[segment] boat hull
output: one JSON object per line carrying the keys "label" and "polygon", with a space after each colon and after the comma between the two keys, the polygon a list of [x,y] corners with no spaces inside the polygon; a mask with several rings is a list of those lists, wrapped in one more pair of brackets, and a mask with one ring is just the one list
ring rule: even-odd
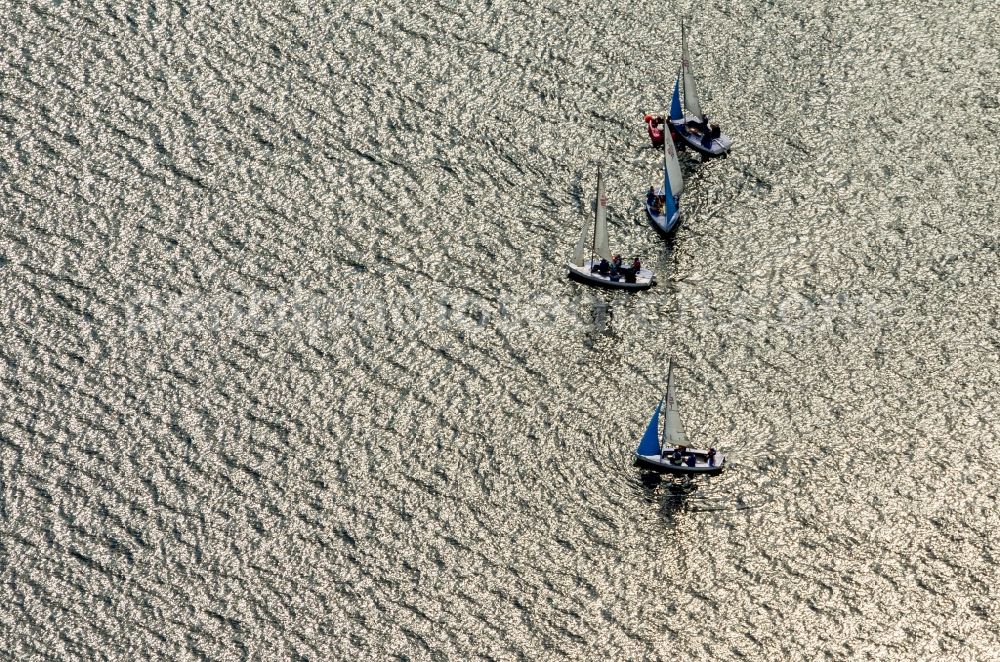
{"label": "boat hull", "polygon": [[718,475],[723,471],[726,457],[722,454],[716,454],[716,463],[712,466],[707,465],[707,451],[693,451],[697,457],[704,455],[706,459],[700,459],[693,467],[685,464],[675,464],[665,455],[635,455],[635,466],[648,470],[675,475]]}
{"label": "boat hull", "polygon": [[[665,237],[672,235],[679,225],[680,221],[680,209],[669,219],[666,219],[666,214],[657,212],[647,199],[645,206],[647,217],[653,227]],[[658,195],[662,194],[662,189],[655,192]],[[679,207],[679,199],[677,203]]]}
{"label": "boat hull", "polygon": [[693,117],[688,117],[683,120],[669,120],[674,130],[672,134],[676,135],[680,146],[688,147],[707,157],[720,157],[728,155],[732,145],[732,140],[727,135],[723,134],[712,140],[711,147],[707,147],[703,144],[701,136],[690,133],[686,130],[686,122],[698,119]]}
{"label": "boat hull", "polygon": [[588,285],[609,289],[630,290],[628,291],[648,289],[656,284],[655,277],[652,271],[645,269],[640,269],[636,275],[635,282],[626,282],[624,277],[620,277],[617,281],[611,279],[611,277],[591,272],[591,265],[598,261],[586,260],[580,268],[571,262],[567,264],[569,278]]}

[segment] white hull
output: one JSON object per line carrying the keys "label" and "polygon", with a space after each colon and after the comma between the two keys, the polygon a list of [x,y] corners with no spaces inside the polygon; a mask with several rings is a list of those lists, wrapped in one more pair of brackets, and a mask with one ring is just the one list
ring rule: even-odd
{"label": "white hull", "polygon": [[585,260],[583,266],[577,266],[571,262],[567,264],[570,277],[580,281],[584,283],[601,287],[629,290],[637,290],[646,289],[655,284],[654,273],[647,269],[640,269],[636,275],[634,283],[626,282],[624,276],[620,276],[614,281],[610,275],[604,275],[591,271],[591,267],[595,267],[601,262],[597,260]]}
{"label": "white hull", "polygon": [[725,134],[721,134],[718,138],[711,140],[711,147],[706,147],[702,140],[702,136],[688,132],[686,128],[686,123],[690,121],[698,121],[698,117],[688,116],[683,120],[670,120],[679,138],[689,147],[703,154],[714,156],[721,156],[729,152],[732,146],[732,139]]}
{"label": "white hull", "polygon": [[[675,230],[679,222],[680,218],[679,199],[675,198],[678,208],[672,217],[668,220],[664,211],[657,212],[653,206],[649,204],[648,199],[645,205],[648,217],[653,225],[664,234],[668,234]],[[662,196],[664,188],[660,187],[654,191],[655,195]]]}
{"label": "white hull", "polygon": [[[721,472],[725,461],[725,455],[721,453],[716,453],[713,464],[709,464],[708,449],[687,449],[682,460],[678,462],[672,458],[674,447],[670,446],[664,446],[660,454],[646,455],[636,455],[637,462],[647,468],[677,474],[712,474]],[[688,464],[687,459],[693,455],[695,459],[694,466]]]}

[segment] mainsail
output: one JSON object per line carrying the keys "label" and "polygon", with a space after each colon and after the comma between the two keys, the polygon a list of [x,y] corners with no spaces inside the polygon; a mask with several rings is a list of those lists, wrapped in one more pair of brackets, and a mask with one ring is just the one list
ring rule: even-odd
{"label": "mainsail", "polygon": [[598,170],[597,203],[595,215],[595,236],[594,249],[597,255],[603,259],[610,261],[612,258],[609,247],[609,240],[607,224],[607,201],[604,182],[601,176],[600,170]]}
{"label": "mainsail", "polygon": [[[669,180],[670,190],[674,196],[679,196],[682,192],[684,188],[684,184],[676,150],[672,140],[668,133],[664,139],[664,151],[665,167]],[[665,191],[667,190],[665,185]]]}
{"label": "mainsail", "polygon": [[663,446],[686,446],[688,442],[680,416],[675,395],[675,390],[672,372],[672,360],[668,372],[668,384],[666,398],[665,422],[663,427],[662,442]]}
{"label": "mainsail", "polygon": [[682,22],[682,66],[684,85],[683,84],[684,98],[684,104],[688,112],[694,115],[700,120],[702,116],[695,82],[688,49],[686,31]]}

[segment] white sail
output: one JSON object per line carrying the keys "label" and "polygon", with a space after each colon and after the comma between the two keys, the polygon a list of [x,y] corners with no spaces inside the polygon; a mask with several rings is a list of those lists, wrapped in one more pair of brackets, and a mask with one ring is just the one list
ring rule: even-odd
{"label": "white sail", "polygon": [[662,436],[662,446],[687,446],[688,442],[680,416],[675,394],[675,390],[672,369],[672,360],[668,372],[668,384],[664,412],[664,420]]}
{"label": "white sail", "polygon": [[604,182],[599,169],[598,176],[597,197],[595,223],[595,238],[594,249],[597,255],[602,258],[609,261],[612,259],[609,247],[609,240],[607,224],[607,211],[606,207],[607,203]]}
{"label": "white sail", "polygon": [[694,115],[700,120],[703,116],[701,111],[687,44],[686,30],[682,23],[682,60],[684,104],[688,112]]}
{"label": "white sail", "polygon": [[666,170],[670,181],[671,191],[675,197],[680,195],[684,188],[684,184],[675,146],[668,133],[664,138],[664,157],[666,165]]}
{"label": "white sail", "polygon": [[578,267],[582,267],[584,264],[583,258],[588,236],[589,223],[589,219],[584,219],[582,225],[580,237],[574,251],[572,263]]}

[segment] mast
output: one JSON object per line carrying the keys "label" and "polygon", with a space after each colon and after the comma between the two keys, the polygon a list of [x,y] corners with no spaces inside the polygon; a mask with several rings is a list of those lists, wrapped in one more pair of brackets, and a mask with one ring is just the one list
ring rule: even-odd
{"label": "mast", "polygon": [[609,261],[612,259],[609,247],[609,238],[607,224],[607,211],[606,207],[607,201],[603,178],[599,176],[598,181],[597,207],[595,217],[595,240],[593,249],[597,256]]}
{"label": "mast", "polygon": [[[668,365],[668,382],[667,391],[664,397],[664,402],[666,405],[668,410],[675,406],[675,403],[673,395],[673,382],[672,373],[673,363],[671,358]],[[668,422],[665,418],[662,428],[660,444],[661,448],[667,444],[668,440]]]}
{"label": "mast", "polygon": [[[663,396],[662,402],[669,408],[672,403],[670,396],[670,387],[674,382],[674,360],[670,358],[670,363],[667,364],[667,391]],[[663,447],[667,445],[667,420],[664,418],[662,430],[660,432],[660,448],[662,453]]]}
{"label": "mast", "polygon": [[700,122],[703,116],[698,98],[696,85],[690,61],[690,57],[687,42],[686,29],[682,19],[682,61],[684,100],[684,105],[689,112],[696,116]]}
{"label": "mast", "polygon": [[[668,362],[668,369],[667,392],[664,397],[665,403],[669,406],[674,406],[675,404],[672,391],[673,391],[673,379],[672,375],[673,363],[672,358]],[[666,434],[666,424],[663,427],[664,437]]]}
{"label": "mast", "polygon": [[668,384],[666,398],[665,418],[662,436],[662,445],[668,445],[673,447],[682,446],[687,446],[688,443],[685,431],[680,416],[676,400],[675,389],[672,376],[672,360],[668,372]]}
{"label": "mast", "polygon": [[594,230],[592,243],[591,264],[591,271],[593,271],[594,265],[594,258],[596,250],[597,226],[597,222],[598,210],[600,202],[600,187],[601,175],[600,164],[598,164],[597,177],[597,190],[595,198],[594,219]]}
{"label": "mast", "polygon": [[[669,131],[665,131],[663,146],[663,156],[664,160],[663,169],[663,183],[664,205],[664,212],[667,213],[667,196],[672,196],[673,194],[671,188],[668,171],[668,157],[667,148],[668,142],[672,143],[672,139],[670,136]],[[665,217],[666,224],[669,224],[669,217]]]}
{"label": "mast", "polygon": [[681,70],[680,74],[682,99],[686,102],[686,76],[687,60],[686,37],[686,31],[683,18],[681,19],[682,41],[682,47]]}

